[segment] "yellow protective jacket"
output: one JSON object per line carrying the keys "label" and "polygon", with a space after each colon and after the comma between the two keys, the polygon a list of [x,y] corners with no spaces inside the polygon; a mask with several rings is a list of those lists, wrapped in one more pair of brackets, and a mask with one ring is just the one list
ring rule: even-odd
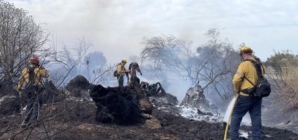
{"label": "yellow protective jacket", "polygon": [[[257,71],[252,62],[248,61],[243,61],[238,67],[237,71],[234,76],[232,81],[234,89],[234,90],[236,93],[240,93],[242,90],[247,89],[253,88],[253,85],[247,80],[248,78],[254,85],[257,83],[258,79]],[[265,72],[264,67],[261,65],[262,73],[264,76]],[[251,58],[249,59],[256,61],[255,59]],[[247,78],[245,80],[244,75]]]}
{"label": "yellow protective jacket", "polygon": [[[42,69],[38,67],[37,66],[34,70],[35,77],[34,82],[36,84],[41,86],[42,84],[41,82],[41,78],[48,78],[49,76],[49,74],[47,70],[46,69]],[[23,88],[22,87],[25,82],[28,83],[29,81],[29,72],[28,68],[24,68],[26,69],[23,69],[21,76],[20,76],[17,88],[19,89]],[[30,65],[30,67],[32,67],[35,65]]]}
{"label": "yellow protective jacket", "polygon": [[117,75],[124,75],[126,70],[125,68],[125,64],[123,63],[119,63],[117,66]]}

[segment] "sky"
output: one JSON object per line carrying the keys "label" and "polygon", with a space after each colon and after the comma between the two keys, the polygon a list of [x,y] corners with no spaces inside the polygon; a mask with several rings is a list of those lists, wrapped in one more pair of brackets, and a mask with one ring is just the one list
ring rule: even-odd
{"label": "sky", "polygon": [[128,58],[133,55],[139,55],[144,45],[142,42],[143,37],[151,37],[165,35],[173,35],[180,39],[189,41],[193,41],[193,47],[203,46],[207,41],[205,34],[211,28],[215,28],[221,30],[221,39],[227,38],[233,45],[235,49],[243,42],[254,50],[257,56],[264,60],[274,54],[274,51],[289,50],[296,54],[298,53],[297,45],[298,43],[298,12],[295,7],[298,7],[298,1],[294,0],[282,1],[278,0],[217,0],[115,0],[7,0],[12,3],[17,7],[27,10],[34,18],[37,23],[40,23],[44,30],[50,34],[49,40],[57,39],[58,48],[64,45],[71,47],[80,39],[85,38],[93,44],[89,51],[102,51],[109,63],[115,63],[124,58]]}

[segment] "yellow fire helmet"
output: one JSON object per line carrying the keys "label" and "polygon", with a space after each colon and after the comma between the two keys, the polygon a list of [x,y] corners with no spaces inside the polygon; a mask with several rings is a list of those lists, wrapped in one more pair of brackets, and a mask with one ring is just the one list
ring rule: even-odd
{"label": "yellow fire helmet", "polygon": [[125,59],[122,60],[123,63],[127,63],[127,60]]}
{"label": "yellow fire helmet", "polygon": [[246,46],[243,46],[240,50],[239,54],[241,57],[243,53],[253,53],[253,51],[250,47]]}

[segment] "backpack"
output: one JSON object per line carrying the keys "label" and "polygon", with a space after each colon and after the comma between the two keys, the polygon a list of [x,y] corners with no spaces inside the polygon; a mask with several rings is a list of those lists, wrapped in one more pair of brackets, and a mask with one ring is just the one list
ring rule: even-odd
{"label": "backpack", "polygon": [[261,68],[261,64],[260,64],[253,60],[249,60],[249,59],[245,61],[251,61],[256,69],[258,77],[258,80],[255,86],[249,79],[244,76],[244,78],[250,82],[254,87],[252,89],[248,90],[248,94],[251,96],[262,97],[267,97],[269,96],[271,92],[271,88],[270,84],[267,79],[263,76]]}
{"label": "backpack", "polygon": [[117,77],[118,76],[117,69],[118,65],[122,64],[120,63],[116,65],[116,69],[113,74],[114,77]]}
{"label": "backpack", "polygon": [[117,70],[115,70],[113,74],[114,77],[117,77]]}
{"label": "backpack", "polygon": [[34,84],[35,80],[34,82],[35,78],[35,74],[34,71],[36,67],[34,66],[32,67],[27,67],[28,72],[29,76],[29,82],[27,83],[32,84]]}
{"label": "backpack", "polygon": [[32,67],[27,67],[28,72],[29,76],[29,80],[26,87],[29,91],[34,92],[36,91],[38,87],[37,86],[35,82],[35,75],[34,71],[36,67],[34,66]]}

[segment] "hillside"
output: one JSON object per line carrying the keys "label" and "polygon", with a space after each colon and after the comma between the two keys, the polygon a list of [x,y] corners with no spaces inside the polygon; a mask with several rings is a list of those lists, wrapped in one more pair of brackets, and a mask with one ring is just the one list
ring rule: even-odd
{"label": "hillside", "polygon": [[[57,117],[53,118],[53,120],[48,120],[36,127],[32,128],[28,128],[22,132],[19,132],[18,124],[21,116],[13,116],[0,119],[1,132],[8,129],[4,134],[0,136],[0,139],[8,139],[14,133],[19,133],[14,139],[22,139],[28,136],[28,139],[46,139],[69,140],[79,140],[86,139],[91,140],[104,139],[108,140],[112,139],[117,140],[123,139],[124,140],[173,140],[188,139],[207,140],[217,140],[222,139],[224,133],[222,123],[209,123],[205,121],[196,121],[181,117],[182,116],[175,116],[158,109],[155,107],[152,115],[156,117],[161,122],[162,126],[161,128],[153,128],[147,125],[137,125],[127,126],[111,124],[104,124],[95,122],[94,116],[95,107],[93,103],[89,102],[90,103],[77,103],[83,106],[77,106],[68,112],[64,112]],[[263,131],[263,140],[291,140],[298,139],[298,135],[287,130],[265,127]],[[59,103],[55,105],[46,107],[45,110],[52,108],[63,108],[60,106],[64,106],[64,103]],[[250,127],[244,126],[240,129],[243,131],[248,131]],[[68,102],[68,104],[73,104],[73,102]],[[9,123],[13,121],[15,123]]]}
{"label": "hillside", "polygon": [[[92,139],[139,140],[182,140],[186,139],[211,140],[218,140],[223,138],[224,130],[221,116],[212,112],[215,107],[206,99],[200,86],[198,85],[188,90],[182,103],[178,106],[178,101],[176,97],[162,90],[157,92],[151,92],[150,96],[145,96],[137,89],[129,87],[120,88],[114,87],[109,87],[105,88],[100,85],[92,85],[81,76],[77,76],[66,86],[68,87],[65,93],[56,95],[50,92],[58,90],[50,83],[45,83],[48,87],[43,97],[47,99],[41,110],[39,120],[29,127],[21,129],[19,125],[22,119],[20,112],[20,99],[16,96],[3,96],[0,100],[0,139],[47,139],[70,140]],[[291,140],[298,139],[298,134],[288,130],[268,127],[263,127],[263,140]],[[246,140],[249,136],[250,126],[242,126],[240,131],[242,139]],[[131,109],[131,103],[135,102],[135,99],[139,99],[139,103],[143,104],[150,101],[150,106],[139,105],[141,110],[136,109]],[[136,117],[124,117],[128,110]],[[97,107],[107,105],[106,111]],[[117,110],[124,114],[117,117]],[[136,116],[138,111],[142,111],[141,116]],[[157,91],[158,84],[152,84]],[[140,119],[145,121],[136,121],[133,119]],[[103,100],[105,104],[101,104]],[[112,112],[108,111],[112,108]],[[112,119],[106,119],[107,117]]]}

